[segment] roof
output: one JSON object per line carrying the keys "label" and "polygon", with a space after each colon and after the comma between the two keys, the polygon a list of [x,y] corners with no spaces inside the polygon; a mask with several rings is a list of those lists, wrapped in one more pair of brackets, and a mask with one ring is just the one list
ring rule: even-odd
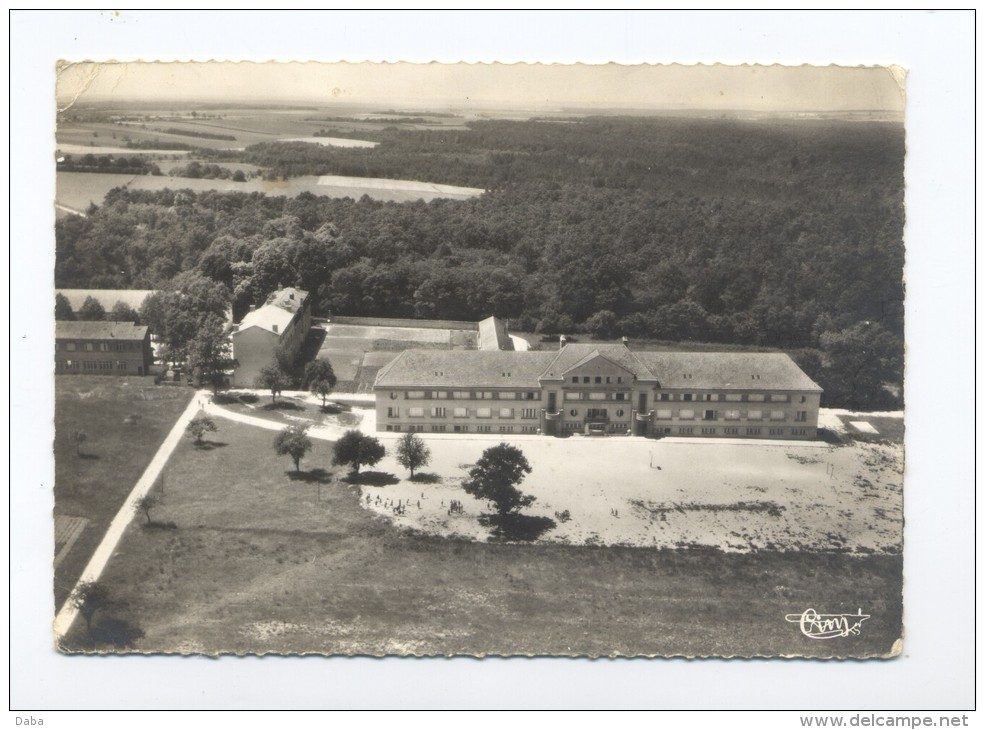
{"label": "roof", "polygon": [[557,352],[406,350],[379,371],[375,385],[385,387],[541,387],[540,379],[560,379],[566,373],[600,356],[632,372],[639,378],[658,381],[661,388],[821,391],[820,387],[813,381],[784,353],[648,352],[632,352],[624,344],[569,344]]}
{"label": "roof", "polygon": [[507,387],[540,388],[539,375],[557,354],[552,352],[477,351],[459,350],[405,350],[378,373],[375,386],[380,387],[404,386],[437,387],[485,387],[492,388]]}
{"label": "roof", "polygon": [[129,322],[101,321],[56,321],[56,339],[95,340],[115,339],[122,340],[142,340],[146,337],[148,330],[147,326],[139,326]]}
{"label": "roof", "polygon": [[576,343],[566,345],[554,354],[553,360],[543,373],[543,378],[561,378],[566,373],[600,355],[635,374],[639,378],[652,378],[653,375],[647,365],[640,360],[635,353],[623,344],[596,344],[588,343],[580,344]]}
{"label": "roof", "polygon": [[56,294],[62,294],[68,301],[74,312],[78,311],[82,306],[87,298],[91,296],[95,299],[108,311],[118,302],[122,302],[139,311],[147,297],[154,293],[154,290],[127,289],[56,289]]}
{"label": "roof", "polygon": [[764,389],[819,391],[823,389],[807,376],[786,353],[655,352],[637,352],[637,356],[658,378],[661,388]]}
{"label": "roof", "polygon": [[264,305],[246,314],[241,321],[237,332],[241,332],[252,327],[257,327],[279,335],[283,334],[290,324],[295,315],[302,307],[308,296],[308,292],[290,287],[271,293]]}
{"label": "roof", "polygon": [[478,348],[485,351],[500,350],[513,351],[514,347],[512,340],[509,336],[505,322],[495,317],[490,317],[483,320],[478,323]]}

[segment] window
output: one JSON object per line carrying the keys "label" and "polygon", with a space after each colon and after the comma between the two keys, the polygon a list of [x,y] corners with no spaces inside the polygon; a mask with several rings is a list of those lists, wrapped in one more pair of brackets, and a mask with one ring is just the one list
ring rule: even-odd
{"label": "window", "polygon": [[620,409],[619,409],[615,411],[617,417],[623,417],[624,415],[624,410]]}
{"label": "window", "polygon": [[769,400],[772,402],[789,402],[789,394],[779,394],[773,393],[775,394],[771,394]]}
{"label": "window", "polygon": [[694,418],[694,410],[688,409],[683,409],[679,411],[679,418],[685,420],[689,420]]}
{"label": "window", "polygon": [[127,365],[125,361],[118,361],[117,364],[117,369],[122,371],[126,371],[127,367]]}
{"label": "window", "polygon": [[564,396],[565,400],[569,400],[573,401],[582,400],[584,394],[579,392],[565,392]]}
{"label": "window", "polygon": [[528,391],[523,394],[523,399],[528,400],[533,400],[537,399],[537,393],[532,391]]}
{"label": "window", "polygon": [[399,417],[400,413],[400,409],[395,407],[388,407],[387,412],[387,416],[391,418]]}
{"label": "window", "polygon": [[619,376],[617,378],[617,383],[621,384],[622,382],[622,378],[623,377]]}
{"label": "window", "polygon": [[737,394],[731,393],[729,394],[725,394],[724,399],[728,402],[742,402],[742,394]]}
{"label": "window", "polygon": [[603,419],[607,418],[607,409],[603,408],[591,408],[587,410],[587,418],[590,419],[602,418]]}
{"label": "window", "polygon": [[668,419],[672,418],[672,411],[669,409],[658,409],[656,412],[656,418],[661,419]]}
{"label": "window", "polygon": [[689,435],[693,433],[693,427],[678,427],[678,433],[682,435]]}
{"label": "window", "polygon": [[463,407],[457,407],[453,409],[453,417],[458,418],[463,418],[468,416],[468,409]]}
{"label": "window", "polygon": [[606,384],[610,384],[611,382],[611,378],[610,376],[606,376],[605,379]]}
{"label": "window", "polygon": [[66,344],[66,350],[69,351],[76,351],[76,343],[74,342],[69,342],[67,343]]}
{"label": "window", "polygon": [[453,428],[455,432],[468,432],[469,430],[469,426],[467,425],[462,425],[456,424]]}
{"label": "window", "polygon": [[512,425],[499,425],[499,433],[509,433],[513,432],[514,428]]}
{"label": "window", "polygon": [[761,420],[763,416],[763,412],[760,410],[749,410],[747,416],[747,420]]}
{"label": "window", "polygon": [[747,435],[760,435],[761,431],[760,427],[749,427],[745,429]]}
{"label": "window", "polygon": [[524,408],[522,410],[521,417],[525,419],[533,419],[537,417],[536,409],[532,408]]}
{"label": "window", "polygon": [[454,391],[453,396],[455,399],[462,400],[470,398],[470,391]]}
{"label": "window", "polygon": [[491,428],[489,425],[477,425],[476,427],[476,431],[482,433],[489,433]]}
{"label": "window", "polygon": [[446,408],[442,407],[435,407],[431,409],[431,416],[435,418],[446,418]]}
{"label": "window", "polygon": [[447,429],[445,424],[432,424],[431,428],[432,432],[443,432]]}
{"label": "window", "polygon": [[392,432],[393,430],[393,426],[389,424],[387,425],[386,426],[386,430]]}
{"label": "window", "polygon": [[572,383],[578,383],[579,381],[579,376],[573,376],[571,379]]}
{"label": "window", "polygon": [[524,425],[526,426],[521,426],[521,433],[536,433],[538,429],[536,426]]}
{"label": "window", "polygon": [[431,398],[436,399],[446,399],[449,397],[449,393],[446,391],[433,391],[431,394]]}
{"label": "window", "polygon": [[682,396],[682,400],[686,402],[692,401],[693,395],[688,393],[689,394],[683,394]]}
{"label": "window", "polygon": [[413,407],[408,409],[408,416],[412,418],[422,418],[424,415],[424,407]]}
{"label": "window", "polygon": [[578,410],[576,409],[571,409],[570,411],[570,415],[573,417],[577,417],[578,415]]}
{"label": "window", "polygon": [[398,395],[396,392],[390,392],[389,396],[391,400],[392,399],[397,399]]}
{"label": "window", "polygon": [[492,408],[477,408],[476,411],[476,417],[481,418],[491,418],[492,414]]}
{"label": "window", "polygon": [[514,412],[514,408],[499,408],[499,418],[513,418]]}
{"label": "window", "polygon": [[88,352],[94,351],[94,344],[92,343],[85,343],[84,348],[85,351],[90,351]]}
{"label": "window", "polygon": [[726,420],[739,420],[740,416],[740,410],[726,410],[724,416]]}
{"label": "window", "polygon": [[807,411],[797,411],[795,418],[795,421],[800,422],[806,422],[807,418]]}
{"label": "window", "polygon": [[100,351],[104,352],[108,352],[110,350],[109,343],[100,343],[99,347]]}
{"label": "window", "polygon": [[607,399],[607,394],[603,392],[593,392],[589,394],[589,399],[599,401]]}
{"label": "window", "polygon": [[716,420],[716,411],[712,410],[704,410],[703,420]]}
{"label": "window", "polygon": [[802,436],[807,434],[807,429],[803,428],[791,428],[791,435]]}
{"label": "window", "polygon": [[782,436],[784,433],[784,429],[781,427],[774,428],[769,428],[769,435],[778,436]]}
{"label": "window", "polygon": [[514,400],[516,399],[517,395],[515,392],[499,392],[499,399]]}
{"label": "window", "polygon": [[477,399],[482,399],[489,400],[494,398],[493,392],[489,391],[479,391],[475,393]]}
{"label": "window", "polygon": [[715,427],[702,427],[701,432],[704,435],[715,435],[717,430]]}
{"label": "window", "polygon": [[596,376],[594,380],[595,384],[599,384],[603,381],[602,380],[601,376]]}
{"label": "window", "polygon": [[667,393],[660,393],[659,396],[659,400],[662,401],[670,401],[673,399],[672,398],[671,394]]}
{"label": "window", "polygon": [[725,435],[737,435],[739,430],[738,428],[734,427],[725,427],[724,430]]}
{"label": "window", "polygon": [[408,399],[425,399],[425,391],[408,391],[405,397]]}
{"label": "window", "polygon": [[615,400],[618,401],[628,400],[627,395],[628,394],[621,392],[619,392],[615,394]]}
{"label": "window", "polygon": [[765,398],[764,394],[748,394],[748,401],[753,402],[764,402]]}
{"label": "window", "polygon": [[782,410],[772,410],[770,413],[770,420],[784,420],[785,416],[785,412]]}

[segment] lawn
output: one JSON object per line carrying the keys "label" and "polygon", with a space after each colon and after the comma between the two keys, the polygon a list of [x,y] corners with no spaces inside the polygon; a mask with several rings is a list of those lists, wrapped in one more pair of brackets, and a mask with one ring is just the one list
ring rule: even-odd
{"label": "lawn", "polygon": [[[171,459],[163,502],[153,515],[155,522],[174,522],[174,529],[153,529],[132,523],[102,579],[118,603],[101,618],[124,620],[144,631],[134,650],[152,652],[406,654],[532,654],[643,655],[886,654],[901,633],[901,556],[758,552],[734,555],[708,549],[667,549],[475,542],[427,536],[399,528],[360,506],[360,488],[341,481],[341,473],[331,466],[332,444],[317,440],[296,478],[289,459],[273,455],[272,432],[221,420],[211,448],[201,450],[184,440]],[[826,613],[863,611],[871,616],[858,637],[812,642],[783,617],[809,608]],[[78,623],[65,646],[82,646]]]}
{"label": "lawn", "polygon": [[[60,375],[55,378],[55,522],[85,526],[54,570],[55,605],[60,606],[80,575],[114,516],[192,396],[192,389],[154,385],[153,378],[80,375]],[[77,431],[84,431],[87,437],[78,455],[73,435]],[[73,521],[65,518],[82,518],[85,522]]]}

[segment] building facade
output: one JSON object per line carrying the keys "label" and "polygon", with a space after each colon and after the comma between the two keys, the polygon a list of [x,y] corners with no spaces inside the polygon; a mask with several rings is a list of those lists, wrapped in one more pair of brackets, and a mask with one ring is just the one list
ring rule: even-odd
{"label": "building facade", "polygon": [[375,384],[378,431],[397,431],[497,433],[728,437],[733,438],[816,439],[821,389],[784,353],[707,353],[633,352],[625,345],[566,344],[557,352],[404,351],[379,372]]}
{"label": "building facade", "polygon": [[115,375],[147,375],[153,360],[149,332],[147,326],[137,326],[130,322],[84,321],[57,321],[55,343],[55,371],[59,374],[75,373]]}
{"label": "building facade", "polygon": [[293,357],[301,348],[311,325],[311,315],[310,300],[307,292],[294,288],[286,288],[271,294],[263,305],[247,313],[232,334],[233,356],[238,363],[235,372],[235,383],[241,386],[252,387],[261,369],[269,365],[275,360],[278,349]]}

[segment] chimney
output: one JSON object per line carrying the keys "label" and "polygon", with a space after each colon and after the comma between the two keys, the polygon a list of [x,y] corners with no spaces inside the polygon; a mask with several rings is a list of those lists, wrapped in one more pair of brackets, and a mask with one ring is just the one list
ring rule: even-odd
{"label": "chimney", "polygon": [[277,324],[273,324],[272,327],[273,333],[278,333],[278,329],[279,329]]}
{"label": "chimney", "polygon": [[254,304],[250,304],[249,307],[249,312],[252,312],[256,310],[256,305]]}
{"label": "chimney", "polygon": [[559,349],[563,349],[565,347],[567,339],[565,335],[561,334],[559,338]]}
{"label": "chimney", "polygon": [[622,339],[622,344],[627,347],[628,347],[629,343],[629,341],[628,337],[624,336],[622,336],[621,341]]}

